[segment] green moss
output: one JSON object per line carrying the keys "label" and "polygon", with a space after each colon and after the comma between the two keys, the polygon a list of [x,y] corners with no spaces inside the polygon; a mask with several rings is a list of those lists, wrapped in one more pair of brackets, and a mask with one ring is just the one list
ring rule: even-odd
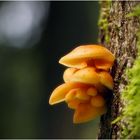
{"label": "green moss", "polygon": [[138,5],[134,8],[133,12],[130,13],[126,16],[129,17],[136,17],[140,16],[140,5]]}
{"label": "green moss", "polygon": [[109,27],[108,24],[108,18],[110,9],[111,1],[112,0],[109,0],[105,1],[100,1],[100,5],[102,6],[101,9],[102,9],[100,15],[100,17],[98,21],[98,25],[100,28],[100,29],[104,31],[105,41],[107,43],[109,43],[110,39],[108,28]]}
{"label": "green moss", "polygon": [[[126,88],[123,92],[121,98],[125,103],[126,101],[126,105],[123,109],[123,112],[121,118],[121,119],[125,121],[127,125],[127,127],[123,124],[122,128],[123,128],[122,134],[122,138],[136,138],[134,137],[140,138],[140,105],[140,53],[134,63],[133,67],[131,69],[127,70],[127,74],[129,81],[129,83]],[[140,43],[139,46],[137,47],[140,47]]]}
{"label": "green moss", "polygon": [[[121,94],[121,100],[123,100],[124,101],[125,105],[122,111],[122,115],[120,116],[115,120],[111,123],[115,123],[121,120],[122,124],[121,122],[122,131],[121,134],[121,138],[140,138],[140,30],[137,35],[138,39],[137,45],[138,49],[138,52],[137,57],[132,68],[126,70],[126,74],[128,78],[129,79],[128,84]],[[139,17],[140,15],[140,5],[137,5],[132,13],[128,14],[128,17],[136,16]]]}

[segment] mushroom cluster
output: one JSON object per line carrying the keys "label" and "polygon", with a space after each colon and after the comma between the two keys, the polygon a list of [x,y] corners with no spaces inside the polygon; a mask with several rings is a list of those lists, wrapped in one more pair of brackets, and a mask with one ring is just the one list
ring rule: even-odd
{"label": "mushroom cluster", "polygon": [[113,88],[113,81],[112,77],[109,72],[109,71],[112,66],[114,62],[115,58],[111,52],[109,50],[102,46],[98,45],[83,45],[85,46],[80,46],[76,48],[66,55],[60,59],[59,63],[64,65],[68,67],[64,72],[63,77],[65,83],[57,87],[52,93],[49,100],[49,104],[52,105],[65,101],[68,105],[68,107],[75,110],[73,120],[74,123],[81,123],[89,121],[100,115],[104,114],[106,111],[106,103],[103,95],[105,90],[107,89],[112,90]]}

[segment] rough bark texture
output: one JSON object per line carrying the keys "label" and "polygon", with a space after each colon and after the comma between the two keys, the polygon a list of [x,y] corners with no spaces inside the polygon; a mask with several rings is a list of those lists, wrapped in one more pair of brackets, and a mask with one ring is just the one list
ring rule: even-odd
{"label": "rough bark texture", "polygon": [[101,117],[100,126],[100,131],[98,137],[100,139],[106,139],[104,138],[113,139],[119,139],[121,136],[121,125],[121,121],[117,123],[113,124],[111,122],[119,116],[124,105],[123,101],[120,100],[120,95],[122,91],[127,84],[128,79],[127,78],[125,74],[125,69],[132,66],[135,59],[136,58],[137,50],[136,43],[137,45],[137,32],[140,28],[140,24],[138,18],[134,17],[131,17],[131,18],[127,16],[139,2],[121,1],[113,1],[111,2],[101,2],[101,15],[99,23],[100,32],[99,37],[100,43],[106,46],[116,57],[116,61],[111,71],[111,73],[114,79],[114,84],[113,97],[109,100],[108,105],[108,112],[104,115]]}

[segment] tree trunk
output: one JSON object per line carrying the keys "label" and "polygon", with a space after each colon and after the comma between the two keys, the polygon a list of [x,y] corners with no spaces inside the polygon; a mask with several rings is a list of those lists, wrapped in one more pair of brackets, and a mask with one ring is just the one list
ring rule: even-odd
{"label": "tree trunk", "polygon": [[125,104],[120,97],[122,91],[127,84],[128,83],[128,79],[125,73],[125,69],[132,67],[132,66],[137,55],[137,31],[138,31],[140,27],[140,23],[138,18],[136,17],[128,17],[128,14],[132,12],[136,5],[140,3],[140,2],[128,1],[105,1],[100,3],[101,7],[99,25],[100,31],[99,38],[99,42],[105,46],[115,55],[116,59],[115,63],[111,71],[111,73],[114,79],[114,85],[113,96],[108,103],[108,110],[106,114],[101,117],[100,126],[100,131],[98,137],[100,139],[117,139],[121,138],[121,132],[122,130],[121,123],[126,123],[120,121],[112,125],[112,121],[118,117],[121,113],[122,110],[125,105]]}

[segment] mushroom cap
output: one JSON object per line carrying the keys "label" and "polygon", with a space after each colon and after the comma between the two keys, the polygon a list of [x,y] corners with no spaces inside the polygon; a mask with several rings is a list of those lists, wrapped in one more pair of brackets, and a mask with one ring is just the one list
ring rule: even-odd
{"label": "mushroom cap", "polygon": [[106,108],[105,106],[99,107],[93,107],[93,106],[89,104],[83,103],[84,104],[79,104],[75,111],[73,119],[74,124],[75,123],[83,123],[91,120],[105,113],[106,112]]}
{"label": "mushroom cap", "polygon": [[79,69],[73,68],[68,68],[64,71],[63,76],[64,82],[69,82],[71,77],[73,76],[73,74]]}
{"label": "mushroom cap", "polygon": [[66,55],[59,60],[59,63],[69,67],[72,67],[80,69],[89,66],[87,65],[92,65],[93,67],[93,64],[96,68],[101,69],[107,70],[112,67],[113,63],[115,59],[114,55],[107,49],[105,47],[98,45],[82,45],[84,46],[80,46],[76,48]]}
{"label": "mushroom cap", "polygon": [[55,89],[54,90],[51,95],[49,100],[49,104],[51,105],[59,103],[65,100],[65,97],[68,92],[72,89],[86,87],[88,86],[86,84],[78,83],[68,82],[70,83],[65,83],[59,86]]}
{"label": "mushroom cap", "polygon": [[101,91],[104,90],[103,86],[107,87],[107,88],[112,90],[113,88],[113,81],[112,76],[108,73],[110,72],[105,71],[101,70],[103,71],[98,71],[96,68],[92,67],[85,67],[87,68],[80,69],[78,70],[74,68],[70,68],[66,69],[66,71],[64,73],[63,78],[65,82],[77,82],[81,83],[90,84],[94,86],[99,90]]}
{"label": "mushroom cap", "polygon": [[100,83],[106,87],[111,90],[113,90],[114,83],[113,80],[112,76],[107,72],[105,71],[101,71],[100,73],[99,71]]}
{"label": "mushroom cap", "polygon": [[82,83],[95,85],[99,84],[100,79],[97,72],[96,73],[96,69],[93,67],[88,67],[78,70],[74,71],[75,68],[70,68],[66,69],[66,71],[64,73],[63,77],[65,82],[69,81],[74,82],[78,82]]}
{"label": "mushroom cap", "polygon": [[76,93],[78,89],[79,88],[74,88],[76,89],[72,89],[66,94],[65,99],[66,102],[69,102],[75,99],[76,99]]}
{"label": "mushroom cap", "polygon": [[68,103],[68,107],[74,109],[76,109],[79,103],[83,103],[90,102],[90,100],[89,102],[90,98],[89,94],[88,96],[86,92],[88,88],[75,88],[77,89],[72,89],[67,93],[65,97],[65,101]]}

